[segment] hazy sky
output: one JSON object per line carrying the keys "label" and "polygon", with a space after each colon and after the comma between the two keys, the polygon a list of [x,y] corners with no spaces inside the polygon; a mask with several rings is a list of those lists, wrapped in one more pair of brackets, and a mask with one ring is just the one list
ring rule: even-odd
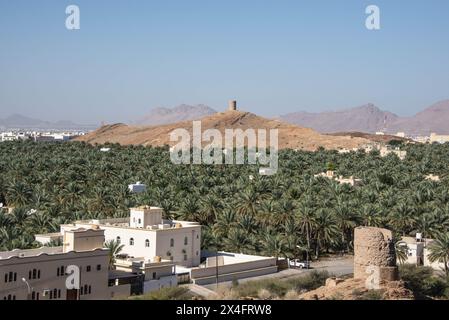
{"label": "hazy sky", "polygon": [[[313,0],[308,1],[292,0],[149,0],[145,1],[61,0],[30,1],[26,0],[0,0],[0,119],[12,113],[20,113],[47,120],[69,119],[83,123],[132,120],[146,113],[153,107],[203,103],[218,109],[224,109],[228,99],[237,98],[242,109],[269,116],[301,110],[316,111],[352,107],[371,102],[382,108],[403,115],[410,115],[439,100],[449,98],[449,0],[414,1],[396,0]],[[371,4],[379,5],[381,12],[381,31],[370,31],[365,28],[365,8]],[[65,28],[65,7],[71,4],[79,5],[81,13],[81,30],[70,31]]]}

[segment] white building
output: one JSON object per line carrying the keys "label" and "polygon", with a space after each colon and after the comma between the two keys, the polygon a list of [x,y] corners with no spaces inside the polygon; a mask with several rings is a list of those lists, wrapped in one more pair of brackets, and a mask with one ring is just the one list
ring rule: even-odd
{"label": "white building", "polygon": [[440,271],[444,271],[444,262],[430,262],[429,258],[428,258],[431,251],[429,247],[434,240],[426,238],[422,238],[419,232],[416,237],[402,237],[401,241],[407,244],[407,259],[406,263],[431,267],[435,270]]}
{"label": "white building", "polygon": [[133,193],[142,193],[146,191],[146,185],[141,183],[140,181],[135,184],[132,184],[128,185],[129,190]]}
{"label": "white building", "polygon": [[177,221],[167,220],[162,218],[162,208],[144,206],[130,209],[130,217],[126,218],[82,221],[67,225],[61,225],[61,232],[67,229],[78,228],[91,228],[96,225],[100,228],[104,230],[106,241],[115,240],[124,245],[122,252],[127,254],[132,257],[140,257],[146,260],[152,260],[156,257],[172,261],[176,264],[189,267],[198,265],[200,264],[201,244],[201,226],[195,222]]}

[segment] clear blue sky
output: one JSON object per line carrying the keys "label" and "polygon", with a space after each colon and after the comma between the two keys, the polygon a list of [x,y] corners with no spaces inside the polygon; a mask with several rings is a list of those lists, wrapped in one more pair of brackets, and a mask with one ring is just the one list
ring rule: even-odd
{"label": "clear blue sky", "polygon": [[[267,116],[271,116],[300,110],[315,111],[352,107],[371,102],[382,108],[403,115],[410,115],[439,100],[449,98],[449,0],[416,1],[394,0],[316,0],[312,1],[288,0],[157,0],[142,1],[102,0],[40,0],[0,0],[0,118],[16,112],[48,120],[69,119],[84,123],[133,120],[154,107],[204,103],[218,109],[224,109],[228,99],[236,98],[241,108]],[[81,9],[81,31],[68,31],[65,27],[65,7],[76,3]],[[381,31],[370,31],[365,28],[365,7],[371,4],[379,5],[381,12]]]}

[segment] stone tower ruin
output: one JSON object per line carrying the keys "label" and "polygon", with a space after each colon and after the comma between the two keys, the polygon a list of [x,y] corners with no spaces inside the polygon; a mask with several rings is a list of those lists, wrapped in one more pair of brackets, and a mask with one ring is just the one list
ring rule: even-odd
{"label": "stone tower ruin", "polygon": [[380,281],[394,281],[399,279],[398,270],[396,263],[395,247],[394,245],[392,232],[390,230],[373,227],[356,227],[354,233],[354,278],[359,279],[367,279],[370,275],[368,269],[374,267],[379,267],[379,273]]}
{"label": "stone tower ruin", "polygon": [[230,100],[228,103],[228,111],[233,111],[237,110],[237,101],[235,100]]}

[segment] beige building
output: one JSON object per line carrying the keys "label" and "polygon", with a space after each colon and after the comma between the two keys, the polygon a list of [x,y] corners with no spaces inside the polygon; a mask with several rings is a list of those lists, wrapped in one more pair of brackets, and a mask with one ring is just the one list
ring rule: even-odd
{"label": "beige building", "polygon": [[340,184],[348,184],[352,186],[358,186],[362,184],[362,180],[361,179],[357,179],[352,176],[348,178],[344,178],[343,176],[336,176],[334,171],[330,170],[328,170],[328,171],[314,175],[315,178],[322,177],[334,180]]}
{"label": "beige building", "polygon": [[104,231],[106,241],[115,240],[119,242],[124,246],[122,252],[131,257],[135,257],[142,258],[146,260],[152,260],[158,257],[165,260],[169,260],[178,265],[189,267],[200,265],[201,243],[201,227],[197,222],[177,221],[167,220],[162,218],[162,208],[142,206],[144,207],[134,208],[130,209],[130,217],[126,218],[80,221],[67,225],[61,225],[61,233],[68,229],[79,228],[91,228],[96,225]]}
{"label": "beige building", "polygon": [[430,143],[434,143],[434,142],[442,144],[448,142],[449,142],[449,135],[439,135],[435,133],[431,133],[430,138]]}
{"label": "beige building", "polygon": [[398,148],[393,149],[389,147],[385,146],[381,146],[379,150],[380,154],[381,157],[385,157],[389,155],[390,154],[396,154],[396,155],[400,160],[404,160],[407,154],[407,152]]}
{"label": "beige building", "polygon": [[430,174],[428,175],[426,175],[425,178],[427,180],[436,182],[440,182],[440,177],[436,175]]}
{"label": "beige building", "polygon": [[[104,230],[94,230],[79,229],[75,230],[67,230],[64,234],[64,247],[44,247],[37,249],[0,252],[0,300],[74,300],[78,299],[89,300],[107,299],[109,295],[108,282],[108,250],[103,248]],[[67,277],[66,272],[68,266],[75,266],[79,268],[80,274],[80,289],[67,289],[66,283]]]}

